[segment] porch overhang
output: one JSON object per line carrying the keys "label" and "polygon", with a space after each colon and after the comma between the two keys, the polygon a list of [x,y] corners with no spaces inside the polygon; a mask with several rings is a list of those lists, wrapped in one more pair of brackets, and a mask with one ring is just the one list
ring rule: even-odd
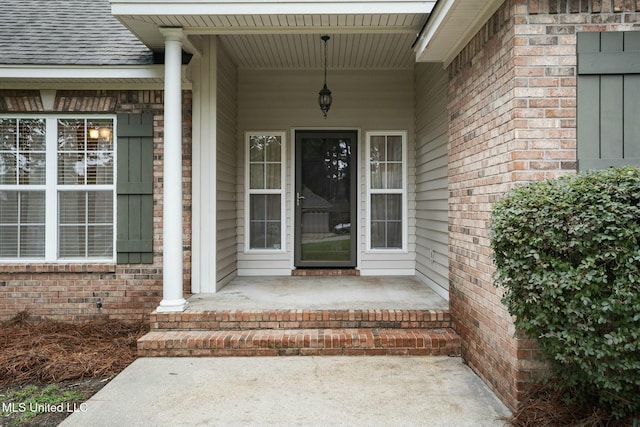
{"label": "porch overhang", "polygon": [[416,62],[411,47],[437,0],[388,0],[380,1],[344,0],[192,0],[188,1],[166,0],[110,0],[112,14],[147,46],[156,52],[164,50],[164,40],[159,29],[170,27],[181,28],[184,34],[183,48],[197,56],[200,52],[201,37],[216,34],[239,68],[321,68],[318,35],[329,34],[333,38],[329,68],[410,68]]}
{"label": "porch overhang", "polygon": [[436,5],[425,26],[422,30],[414,46],[417,62],[443,62],[445,67],[450,64],[457,55],[504,1],[502,0],[438,0]]}

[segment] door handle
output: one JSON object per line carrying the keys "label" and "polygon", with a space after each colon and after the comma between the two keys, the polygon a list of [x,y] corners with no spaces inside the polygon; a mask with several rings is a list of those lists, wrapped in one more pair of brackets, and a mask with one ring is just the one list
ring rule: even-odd
{"label": "door handle", "polygon": [[300,195],[300,193],[296,193],[296,196],[297,206],[300,206],[300,200],[304,200],[305,198],[305,197]]}

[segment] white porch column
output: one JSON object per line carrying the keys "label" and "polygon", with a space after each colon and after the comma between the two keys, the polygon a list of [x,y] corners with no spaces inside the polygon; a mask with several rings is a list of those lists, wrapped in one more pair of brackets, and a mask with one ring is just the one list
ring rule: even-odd
{"label": "white porch column", "polygon": [[182,169],[182,135],[181,76],[183,31],[179,28],[161,28],[160,30],[165,39],[164,126],[163,197],[163,298],[156,311],[165,312],[184,311],[187,303],[183,297],[183,212]]}

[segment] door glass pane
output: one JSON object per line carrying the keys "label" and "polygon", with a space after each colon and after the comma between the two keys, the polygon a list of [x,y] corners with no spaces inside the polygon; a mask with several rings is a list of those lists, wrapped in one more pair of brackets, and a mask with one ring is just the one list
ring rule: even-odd
{"label": "door glass pane", "polygon": [[299,206],[300,212],[300,262],[308,261],[329,266],[352,262],[352,244],[351,199],[352,137],[324,136],[320,133],[315,137],[301,137],[298,147],[301,151],[301,164],[296,165],[300,168],[301,181],[297,188],[301,197]]}

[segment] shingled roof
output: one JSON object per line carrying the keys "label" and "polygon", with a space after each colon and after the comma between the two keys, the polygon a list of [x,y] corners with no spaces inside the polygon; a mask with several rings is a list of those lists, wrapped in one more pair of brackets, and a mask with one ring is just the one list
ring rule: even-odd
{"label": "shingled roof", "polygon": [[153,63],[153,52],[144,45],[115,18],[111,15],[109,0],[1,0],[0,5],[0,64],[25,65],[136,65]]}

